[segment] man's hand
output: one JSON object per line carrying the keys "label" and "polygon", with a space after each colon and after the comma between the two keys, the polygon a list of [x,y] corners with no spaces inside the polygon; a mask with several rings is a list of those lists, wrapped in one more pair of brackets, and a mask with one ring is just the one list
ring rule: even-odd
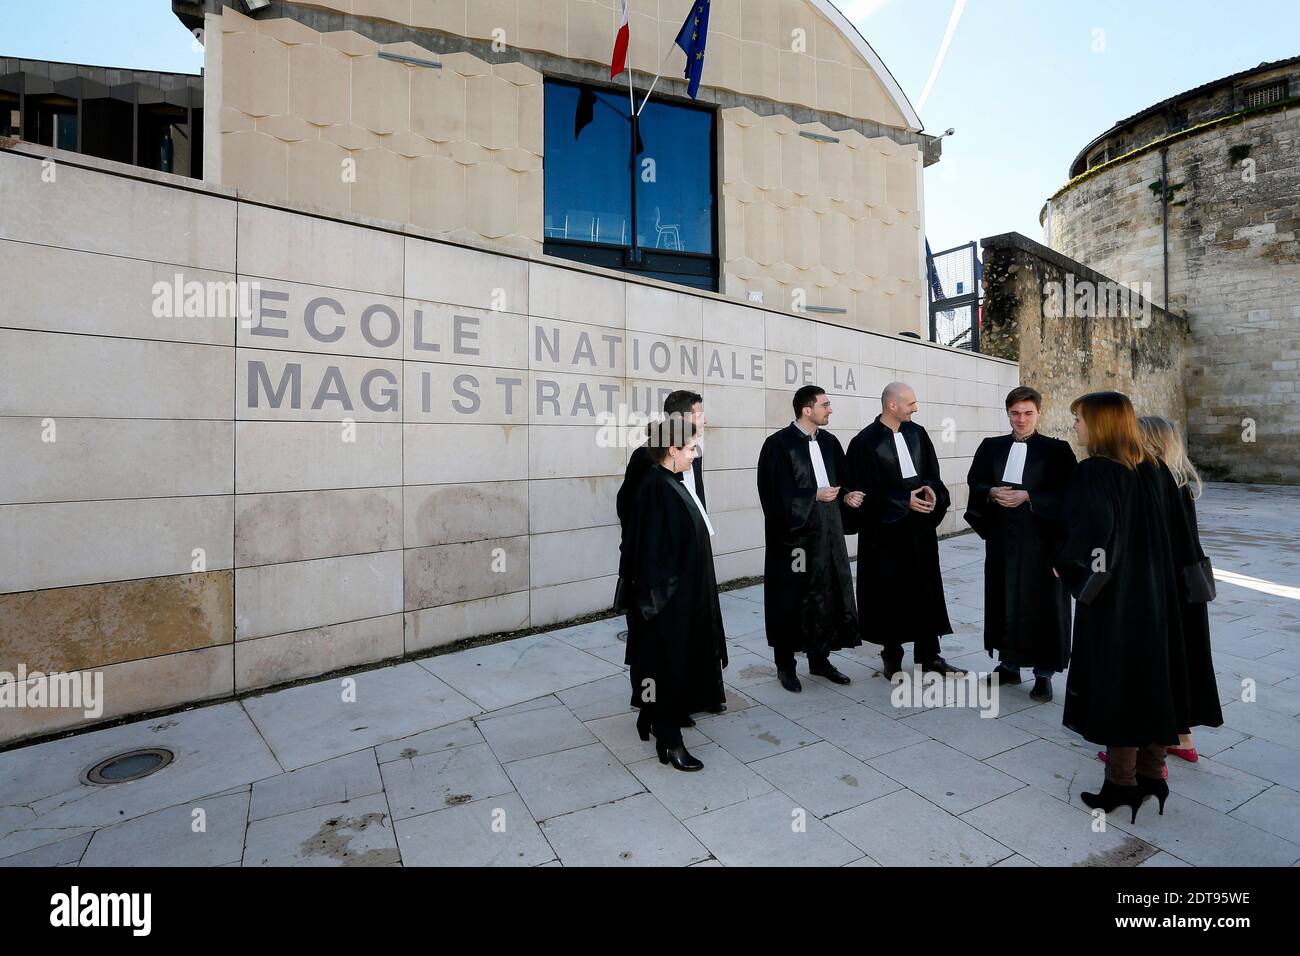
{"label": "man's hand", "polygon": [[990,490],[989,495],[994,501],[1007,508],[1015,508],[1028,501],[1029,497],[1028,493],[1022,490],[1016,490],[1006,486],[998,486]]}
{"label": "man's hand", "polygon": [[845,504],[853,508],[859,508],[865,499],[865,493],[860,491],[846,493],[844,500]]}
{"label": "man's hand", "polygon": [[911,491],[909,507],[919,513],[927,514],[933,511],[937,502],[933,490],[928,485]]}
{"label": "man's hand", "polygon": [[822,502],[832,502],[838,499],[840,486],[828,486],[830,487],[819,488],[816,493],[816,500]]}

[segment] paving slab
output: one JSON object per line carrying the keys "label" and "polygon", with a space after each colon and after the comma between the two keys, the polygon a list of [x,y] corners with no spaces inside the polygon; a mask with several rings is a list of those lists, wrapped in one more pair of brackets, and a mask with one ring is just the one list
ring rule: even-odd
{"label": "paving slab", "polygon": [[329,867],[384,866],[401,861],[386,799],[380,794],[276,816],[251,823],[248,828],[243,860],[243,866],[298,866]]}
{"label": "paving slab", "polygon": [[288,688],[243,700],[243,706],[286,770],[293,770],[333,757],[361,750],[453,722],[481,712],[481,708],[414,662]]}
{"label": "paving slab", "polygon": [[575,811],[626,797],[643,790],[639,782],[608,749],[598,742],[587,746],[512,762],[504,767],[517,791],[536,820],[542,821],[552,816]]}
{"label": "paving slab", "polygon": [[404,866],[474,867],[499,866],[539,866],[554,860],[556,855],[527,808],[516,793],[509,794],[396,821],[394,826]]}
{"label": "paving slab", "polygon": [[804,811],[784,793],[774,792],[687,819],[684,824],[724,866],[839,866],[857,860],[863,852],[814,816]]}
{"label": "paving slab", "polygon": [[620,800],[548,819],[542,825],[542,831],[565,866],[688,866],[707,860],[710,854],[688,829],[651,794],[641,793]]}

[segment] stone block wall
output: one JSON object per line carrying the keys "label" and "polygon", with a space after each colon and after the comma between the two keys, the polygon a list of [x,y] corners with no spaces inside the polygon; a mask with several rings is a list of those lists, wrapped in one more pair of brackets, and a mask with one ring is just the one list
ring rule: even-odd
{"label": "stone block wall", "polygon": [[[834,397],[832,429],[844,444],[878,412],[878,392],[894,377],[914,384],[955,500],[942,532],[960,530],[967,468],[978,440],[1005,428],[1001,397],[1018,380],[1015,364],[916,341],[854,330],[572,264],[515,257],[400,230],[243,201],[233,190],[23,144],[0,155],[0,284],[26,292],[0,300],[0,650],[0,681],[19,669],[103,672],[107,704],[103,719],[216,698],[375,661],[417,654],[464,638],[559,623],[610,606],[620,540],[613,500],[630,452],[602,413],[658,411],[668,390],[701,390],[710,419],[704,455],[720,582],[761,573],[764,543],[754,469],[763,437],[790,421],[793,389],[816,380]],[[0,742],[84,724],[80,711],[0,709]],[[247,290],[253,307],[245,318],[211,294],[232,282]],[[54,158],[55,182],[41,179],[46,158]]]}
{"label": "stone block wall", "polygon": [[1091,307],[1082,300],[1083,289],[1115,288],[1114,281],[1021,235],[1014,233],[983,239],[984,309],[980,348],[988,354],[1019,360],[1021,382],[1040,390],[1044,399],[1040,431],[1073,442],[1071,401],[1088,391],[1113,390],[1128,394],[1138,414],[1159,414],[1186,426],[1187,410],[1183,395],[1181,369],[1186,338],[1185,321],[1148,302],[1134,300],[1117,309],[1110,301],[1098,307],[1094,292]]}
{"label": "stone block wall", "polygon": [[[1234,116],[1166,139],[1169,309],[1186,315],[1191,330],[1183,368],[1190,455],[1208,477],[1240,481],[1300,483],[1300,213],[1300,107],[1293,103]],[[1051,247],[1119,281],[1147,283],[1156,302],[1162,302],[1164,279],[1161,214],[1161,153],[1158,145],[1102,167],[1067,186],[1051,200]]]}

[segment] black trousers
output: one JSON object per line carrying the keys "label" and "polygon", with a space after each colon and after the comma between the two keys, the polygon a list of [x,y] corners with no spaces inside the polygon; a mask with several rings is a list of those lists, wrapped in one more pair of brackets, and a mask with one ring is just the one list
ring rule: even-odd
{"label": "black trousers", "polygon": [[[915,662],[923,664],[930,663],[940,657],[940,640],[936,635],[925,638],[918,638],[913,643],[913,654]],[[904,654],[903,642],[885,643],[881,655],[883,660],[896,666],[900,665]]]}
{"label": "black trousers", "polygon": [[[794,671],[796,667],[795,652],[779,648],[773,648],[775,666],[780,670]],[[829,656],[817,656],[810,653],[807,657],[810,670],[828,664]]]}

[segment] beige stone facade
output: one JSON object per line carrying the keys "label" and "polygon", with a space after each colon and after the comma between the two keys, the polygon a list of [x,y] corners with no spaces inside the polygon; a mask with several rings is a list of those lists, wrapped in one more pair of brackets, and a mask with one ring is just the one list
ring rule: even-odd
{"label": "beige stone facade", "polygon": [[[723,112],[725,260],[725,292],[743,299],[751,289],[761,291],[766,304],[795,312],[806,306],[844,310],[845,324],[887,332],[921,332],[916,318],[929,307],[922,278],[914,268],[924,257],[923,223],[918,205],[922,159],[916,147],[901,146],[884,136],[868,139],[853,129],[835,134],[821,123],[801,127],[780,113],[761,117],[742,107]],[[834,143],[800,136],[801,129],[832,138]]]}
{"label": "beige stone facade", "polygon": [[[710,420],[704,457],[719,581],[762,573],[763,535],[754,468],[763,437],[790,421],[793,389],[812,380],[834,398],[832,429],[844,443],[876,415],[881,386],[898,377],[914,384],[954,500],[941,532],[960,531],[969,461],[980,439],[1006,429],[1001,398],[1018,380],[1015,364],[897,336],[860,331],[627,275],[449,243],[428,230],[248,202],[234,190],[24,144],[0,152],[0,285],[27,291],[0,301],[0,679],[26,668],[104,674],[107,719],[207,700],[372,662],[416,654],[466,638],[554,624],[610,606],[620,542],[614,500],[632,446],[617,441],[619,415],[659,408],[666,391],[687,386],[703,393]],[[0,743],[87,723],[80,710],[0,708]],[[226,300],[204,298],[229,283],[247,286],[255,307],[242,319]],[[55,181],[43,181],[44,159],[54,159]]]}
{"label": "beige stone facade", "polygon": [[[1155,302],[1163,305],[1166,261],[1162,221],[1162,148],[1168,220],[1168,308],[1187,317],[1191,333],[1182,367],[1190,454],[1207,475],[1226,480],[1300,482],[1300,203],[1295,186],[1300,180],[1300,108],[1294,99],[1271,107],[1208,120],[1197,112],[1199,99],[1181,106],[1203,123],[1138,146],[1124,131],[1116,132],[1116,149],[1130,150],[1081,175],[1055,195],[1043,213],[1044,239],[1054,249],[1122,283],[1141,283]],[[1289,73],[1300,90],[1300,65],[1281,70],[1265,70],[1241,83],[1264,83]],[[1224,100],[1223,91],[1211,89],[1203,97],[1210,105]]]}
{"label": "beige stone facade", "polygon": [[[609,62],[616,20],[615,0],[338,0],[295,5],[324,17],[343,15],[354,29],[318,30],[296,18],[254,19],[228,6],[206,18],[206,177],[251,198],[414,225],[446,237],[539,257],[543,242],[543,70],[580,71]],[[764,304],[789,311],[818,307],[828,321],[855,328],[927,334],[920,122],[888,72],[834,6],[821,0],[713,0],[704,83],[714,94],[738,97],[751,105],[722,108],[718,126],[719,178],[717,189],[719,290],[739,300],[761,293]],[[640,91],[664,62],[663,92],[681,75],[683,55],[672,42],[690,4],[684,0],[632,0],[630,61]],[[380,57],[382,52],[442,63],[441,70]],[[400,28],[409,39],[388,43],[375,40]],[[892,135],[863,135],[863,123]],[[813,111],[820,118],[802,123],[792,117]]]}

